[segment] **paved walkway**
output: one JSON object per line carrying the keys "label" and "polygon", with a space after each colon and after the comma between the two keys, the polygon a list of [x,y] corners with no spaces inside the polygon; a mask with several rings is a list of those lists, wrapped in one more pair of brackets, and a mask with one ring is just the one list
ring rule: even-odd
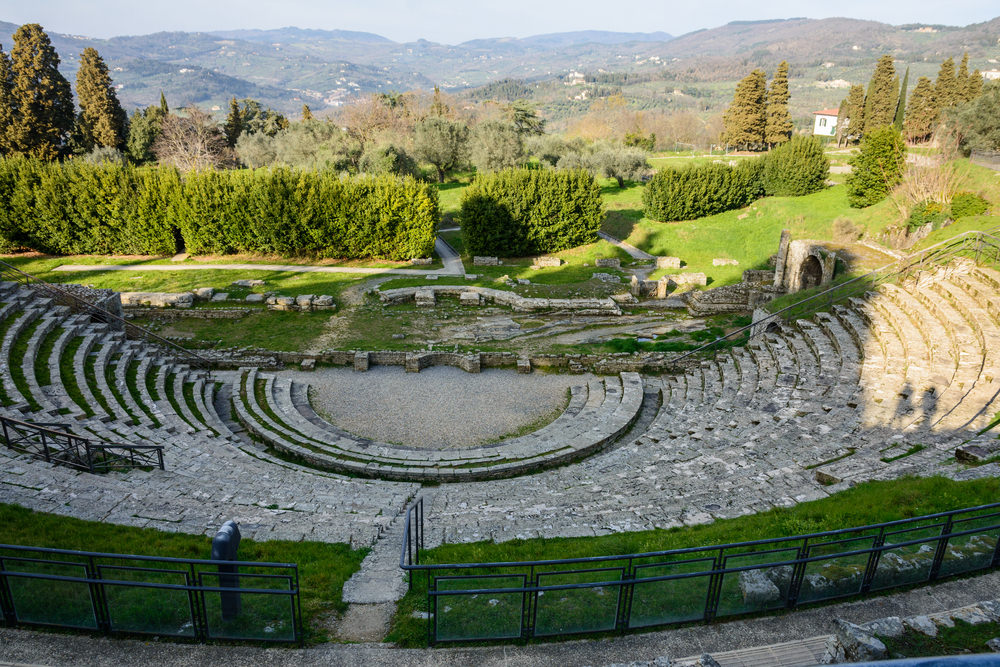
{"label": "paved walkway", "polygon": [[266,271],[308,273],[371,274],[390,274],[416,276],[441,275],[465,275],[465,269],[458,252],[438,237],[435,241],[435,248],[444,263],[444,269],[420,269],[322,266],[290,264],[250,264],[246,263],[220,264],[210,263],[186,264],[127,264],[121,265],[99,264],[68,264],[59,266],[52,270],[59,272],[147,271],[211,270]]}
{"label": "paved walkway", "polygon": [[601,231],[598,231],[598,236],[603,239],[617,246],[626,251],[629,255],[635,259],[644,260],[651,260],[655,259],[655,256],[645,252],[632,245],[611,236]]}
{"label": "paved walkway", "polygon": [[444,666],[513,667],[599,665],[652,660],[661,656],[695,656],[710,653],[725,667],[775,667],[805,667],[820,638],[833,632],[835,618],[862,623],[894,615],[901,617],[936,613],[995,598],[1000,582],[1000,571],[978,577],[949,581],[896,594],[758,618],[602,639],[485,647],[462,647],[427,649],[399,649],[380,643],[326,644],[306,649],[267,649],[248,646],[201,645],[98,637],[0,628],[0,665],[18,664],[108,667],[162,665],[214,665],[218,667],[261,665],[276,667],[299,665]]}

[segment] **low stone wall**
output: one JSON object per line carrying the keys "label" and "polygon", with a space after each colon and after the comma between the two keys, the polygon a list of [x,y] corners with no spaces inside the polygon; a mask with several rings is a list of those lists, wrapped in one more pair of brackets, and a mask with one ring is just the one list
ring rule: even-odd
{"label": "low stone wall", "polygon": [[[384,290],[375,289],[382,303],[396,304],[415,300],[418,294],[432,293],[436,296],[446,295],[460,298],[463,293],[477,293],[483,301],[490,301],[496,304],[508,306],[518,312],[529,312],[545,310],[569,310],[578,311],[582,314],[621,315],[621,310],[611,298],[573,299],[555,299],[523,297],[513,292],[478,286],[448,285],[432,285],[428,286],[400,288]],[[423,302],[429,304],[427,297],[423,296]]]}
{"label": "low stone wall", "polygon": [[177,309],[134,307],[129,307],[125,318],[142,317],[149,317],[161,320],[198,319],[240,319],[252,313],[255,309],[247,308],[201,308]]}

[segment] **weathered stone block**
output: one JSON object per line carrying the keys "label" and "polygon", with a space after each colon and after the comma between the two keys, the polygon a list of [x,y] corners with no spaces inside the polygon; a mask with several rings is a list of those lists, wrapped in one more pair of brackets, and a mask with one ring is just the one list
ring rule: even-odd
{"label": "weathered stone block", "polygon": [[226,300],[229,298],[229,294],[225,292],[217,292],[212,296],[211,301],[214,302],[221,302]]}
{"label": "weathered stone block", "polygon": [[698,285],[703,286],[707,285],[707,275],[701,272],[697,272],[695,273],[671,274],[666,277],[677,285]]}
{"label": "weathered stone block", "polygon": [[264,300],[264,295],[260,294],[248,294],[245,300],[248,303],[262,303]]}
{"label": "weathered stone block", "polygon": [[194,301],[194,296],[191,292],[176,293],[136,292],[123,292],[121,296],[122,305],[126,307],[143,306],[147,306],[159,308],[188,308],[192,306]]}
{"label": "weathered stone block", "polygon": [[517,359],[516,365],[517,373],[524,374],[531,373],[532,368],[530,358],[521,357]]}
{"label": "weathered stone block", "polygon": [[299,310],[305,312],[310,311],[312,307],[313,295],[298,295],[295,299],[295,304]]}
{"label": "weathered stone block", "polygon": [[275,298],[275,303],[274,308],[278,310],[294,310],[296,302],[294,298],[286,296],[279,296]]}
{"label": "weathered stone block", "polygon": [[533,263],[533,268],[542,268],[559,267],[563,261],[557,257],[536,257]]}
{"label": "weathered stone block", "polygon": [[415,302],[417,306],[432,307],[436,305],[435,291],[428,289],[422,289],[416,291],[414,295]]}
{"label": "weathered stone block", "polygon": [[303,359],[300,363],[300,370],[305,371],[314,371],[316,366],[316,359],[312,358]]}
{"label": "weathered stone block", "polygon": [[354,353],[353,367],[356,372],[363,372],[369,370],[370,360],[370,353],[365,351],[358,351]]}
{"label": "weathered stone block", "polygon": [[713,266],[735,266],[739,264],[738,260],[733,259],[723,258],[713,258]]}
{"label": "weathered stone block", "polygon": [[211,287],[203,287],[192,290],[192,294],[194,295],[195,299],[205,301],[211,300],[215,292],[215,289]]}
{"label": "weathered stone block", "polygon": [[429,257],[425,258],[413,258],[409,261],[411,265],[424,266],[429,265],[433,263],[433,259]]}
{"label": "weathered stone block", "polygon": [[656,257],[656,269],[677,269],[681,268],[681,261],[679,257],[665,256],[667,257]]}
{"label": "weathered stone block", "polygon": [[232,285],[237,287],[248,288],[256,287],[265,285],[265,281],[258,279],[243,279],[232,282]]}
{"label": "weathered stone block", "polygon": [[762,608],[781,598],[781,593],[777,586],[770,580],[762,570],[748,570],[739,574],[739,586],[745,606]]}
{"label": "weathered stone block", "polygon": [[595,262],[595,266],[605,268],[612,268],[621,269],[621,264],[620,259],[616,258],[598,258]]}
{"label": "weathered stone block", "polygon": [[473,266],[496,266],[500,265],[499,258],[491,256],[474,256],[473,261]]}
{"label": "weathered stone block", "polygon": [[461,305],[474,306],[480,305],[480,296],[477,292],[473,292],[461,292],[459,299]]}
{"label": "weathered stone block", "polygon": [[328,295],[320,295],[322,296],[315,297],[312,302],[312,306],[314,310],[331,310],[336,308],[336,305],[332,296]]}

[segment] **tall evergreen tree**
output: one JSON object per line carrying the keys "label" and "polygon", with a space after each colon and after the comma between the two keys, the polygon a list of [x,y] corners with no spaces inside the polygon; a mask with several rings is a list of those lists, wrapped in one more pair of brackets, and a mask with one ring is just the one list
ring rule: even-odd
{"label": "tall evergreen tree", "polygon": [[839,105],[838,112],[836,130],[836,142],[838,147],[842,146],[846,139],[846,132],[848,124],[848,115],[847,111],[848,107],[848,99],[844,98]]}
{"label": "tall evergreen tree", "polygon": [[793,125],[788,106],[789,97],[788,76],[789,64],[783,60],[778,66],[767,94],[765,133],[764,141],[770,148],[790,140],[793,129]]}
{"label": "tall evergreen tree", "polygon": [[977,69],[972,72],[969,78],[965,96],[967,101],[972,101],[981,95],[983,90],[983,77],[981,72]]}
{"label": "tall evergreen tree", "polygon": [[314,118],[310,108],[307,104],[303,104],[302,109],[302,120],[305,121],[313,120]]}
{"label": "tall evergreen tree", "polygon": [[225,122],[223,126],[223,132],[225,136],[226,142],[229,147],[235,147],[236,143],[243,131],[243,114],[240,105],[235,96],[231,100],[229,106],[229,111]]}
{"label": "tall evergreen tree", "polygon": [[970,79],[969,68],[969,53],[965,52],[960,63],[956,76],[956,93],[959,103],[967,101],[966,95],[968,91],[968,87]]}
{"label": "tall evergreen tree", "polygon": [[859,84],[851,85],[848,96],[846,99],[847,103],[846,114],[848,121],[845,128],[845,140],[849,141],[859,141],[864,131],[865,125],[865,90],[863,86]]}
{"label": "tall evergreen tree", "polygon": [[893,123],[893,126],[898,130],[902,130],[904,122],[908,84],[909,74],[909,67],[907,67],[901,85]]}
{"label": "tall evergreen tree", "polygon": [[12,98],[12,69],[9,57],[2,49],[0,44],[0,155],[7,155],[12,149],[9,140],[9,132],[13,117]]}
{"label": "tall evergreen tree", "polygon": [[162,90],[161,91],[160,102],[159,107],[164,117],[169,113],[169,108],[164,94]]}
{"label": "tall evergreen tree", "polygon": [[80,112],[77,117],[74,135],[75,141],[82,152],[88,152],[97,147],[108,147],[121,149],[125,147],[127,118],[118,100],[107,66],[97,51],[88,46],[81,54],[80,67],[77,73],[76,88]]}
{"label": "tall evergreen tree", "polygon": [[893,124],[896,108],[898,100],[898,80],[896,75],[892,56],[887,54],[880,58],[870,81],[865,103],[864,135],[877,128]]}
{"label": "tall evergreen tree", "polygon": [[53,159],[65,152],[68,138],[74,122],[74,109],[70,84],[58,70],[60,60],[47,35],[39,24],[24,24],[14,33],[14,45],[11,51],[12,82],[11,92],[12,121],[9,134],[13,151],[42,159]]}
{"label": "tall evergreen tree", "polygon": [[758,150],[763,146],[766,123],[766,75],[763,70],[757,69],[738,83],[735,91],[733,102],[724,115],[724,139],[726,143],[739,149]]}
{"label": "tall evergreen tree", "polygon": [[909,141],[924,141],[930,138],[936,126],[938,118],[938,108],[934,97],[935,93],[934,87],[929,78],[925,77],[920,77],[909,100],[903,128],[904,134]]}
{"label": "tall evergreen tree", "polygon": [[430,111],[430,115],[434,116],[443,117],[448,116],[450,111],[442,96],[439,86],[435,85]]}
{"label": "tall evergreen tree", "polygon": [[161,130],[163,120],[166,116],[160,106],[150,106],[143,110],[136,110],[131,116],[128,127],[127,152],[130,158],[135,162],[141,164],[154,161],[155,157],[152,148]]}
{"label": "tall evergreen tree", "polygon": [[956,105],[959,101],[959,92],[957,88],[957,81],[953,59],[949,57],[941,65],[935,84],[935,99],[939,110],[949,108]]}

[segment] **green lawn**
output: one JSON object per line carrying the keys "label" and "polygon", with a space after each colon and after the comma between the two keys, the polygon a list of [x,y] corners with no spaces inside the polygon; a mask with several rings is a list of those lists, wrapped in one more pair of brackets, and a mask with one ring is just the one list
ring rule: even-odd
{"label": "green lawn", "polygon": [[174,337],[184,337],[202,343],[218,343],[220,347],[255,347],[279,351],[305,351],[323,332],[333,313],[329,312],[316,312],[302,313],[291,311],[271,311],[260,309],[241,319],[216,319],[184,318],[165,323],[142,319],[133,320],[135,324],[148,328],[161,335],[165,334]]}
{"label": "green lawn", "polygon": [[986,646],[986,642],[993,638],[1000,636],[1000,623],[987,623],[973,625],[957,619],[953,628],[941,627],[935,637],[930,637],[909,629],[901,637],[879,637],[885,644],[891,658],[915,658],[987,653],[991,650]]}
{"label": "green lawn", "polygon": [[[89,551],[185,558],[208,559],[211,555],[211,541],[210,537],[165,532],[149,528],[136,528],[70,518],[28,510],[15,505],[0,504],[0,543]],[[368,549],[353,550],[346,544],[336,543],[276,541],[258,542],[245,538],[240,543],[238,556],[240,560],[295,563],[299,565],[303,617],[307,640],[313,642],[329,640],[320,624],[321,617],[332,612],[340,612],[347,608],[341,597],[343,584],[358,568]]]}
{"label": "green lawn", "polygon": [[[866,482],[823,499],[738,518],[719,520],[709,524],[663,530],[622,533],[599,537],[535,539],[444,545],[421,553],[421,563],[450,563],[503,562],[603,556],[723,544],[797,535],[896,520],[995,502],[1000,492],[1000,479],[990,478],[964,482],[935,477],[931,478],[909,478],[880,482]],[[413,617],[413,611],[426,611],[425,576],[414,576],[414,588],[401,600],[389,639],[407,646],[420,646],[426,643],[426,622]],[[426,517],[428,531],[434,529],[434,515]]]}

